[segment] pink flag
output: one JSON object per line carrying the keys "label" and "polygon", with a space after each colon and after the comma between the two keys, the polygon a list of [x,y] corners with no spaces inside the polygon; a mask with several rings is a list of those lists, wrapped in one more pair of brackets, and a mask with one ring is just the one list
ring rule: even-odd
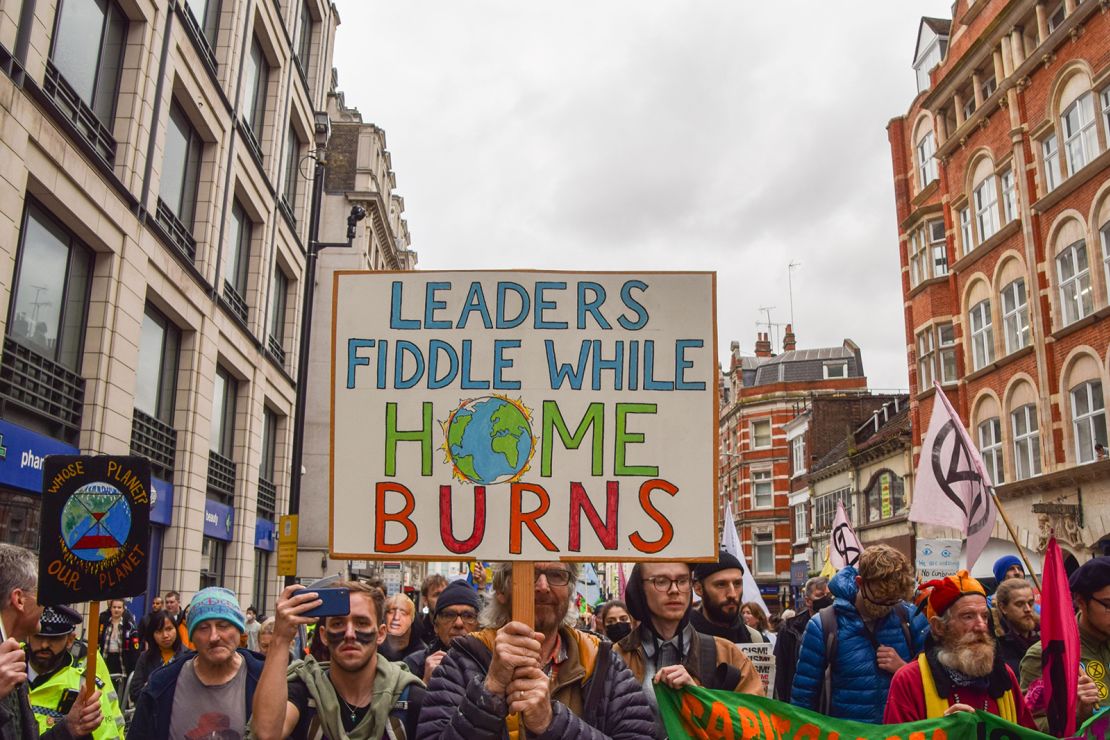
{"label": "pink flag", "polygon": [[843,500],[837,501],[837,510],[830,536],[830,545],[829,558],[833,566],[838,570],[848,566],[856,567],[863,548],[853,529],[846,513]]}
{"label": "pink flag", "polygon": [[625,593],[627,582],[623,563],[618,563],[618,585],[619,597],[622,602],[625,598]]}
{"label": "pink flag", "polygon": [[921,449],[909,519],[916,522],[935,524],[959,529],[965,537],[966,568],[970,571],[990,538],[998,513],[991,493],[993,485],[977,450],[957,414],[938,384],[936,390],[931,420]]}
{"label": "pink flag", "polygon": [[1050,537],[1046,551],[1042,581],[1041,608],[1042,674],[1050,733],[1058,737],[1072,737],[1076,728],[1076,702],[1080,660],[1079,636],[1068,579],[1063,563],[1062,555],[1055,537]]}

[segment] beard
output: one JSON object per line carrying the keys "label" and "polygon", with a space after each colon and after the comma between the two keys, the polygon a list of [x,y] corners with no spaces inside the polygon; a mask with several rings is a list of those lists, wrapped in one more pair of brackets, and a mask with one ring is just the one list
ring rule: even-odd
{"label": "beard", "polygon": [[967,676],[977,678],[990,674],[993,668],[996,648],[994,639],[988,634],[971,633],[954,640],[945,637],[942,647],[937,651],[937,658],[943,665]]}
{"label": "beard", "polygon": [[569,597],[565,600],[561,599],[554,595],[543,597],[537,596],[535,603],[535,631],[545,635],[549,635],[559,628],[568,612],[569,606]]}
{"label": "beard", "polygon": [[40,652],[33,652],[28,654],[28,662],[37,674],[41,675],[50,673],[56,669],[62,664],[63,660],[66,655],[66,650],[56,654],[51,651],[45,650]]}
{"label": "beard", "polygon": [[866,621],[878,621],[888,616],[893,610],[893,606],[881,606],[872,603],[865,598],[859,598],[856,605],[862,618]]}
{"label": "beard", "polygon": [[1006,620],[1011,628],[1015,631],[1023,635],[1031,634],[1038,626],[1038,620],[1036,614],[1026,615],[1022,614],[1016,617],[1007,617]]}
{"label": "beard", "polygon": [[705,615],[710,621],[719,624],[730,624],[735,620],[739,610],[739,600],[727,599],[719,604],[707,597],[703,599]]}

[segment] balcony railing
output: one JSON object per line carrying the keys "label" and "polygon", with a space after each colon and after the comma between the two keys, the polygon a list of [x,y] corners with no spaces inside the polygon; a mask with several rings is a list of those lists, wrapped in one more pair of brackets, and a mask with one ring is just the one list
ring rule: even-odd
{"label": "balcony railing", "polygon": [[201,59],[213,77],[217,76],[218,69],[216,56],[211,44],[204,32],[199,22],[186,2],[179,2],[178,7],[184,22],[183,26],[191,39]]}
{"label": "balcony railing", "polygon": [[229,504],[234,500],[236,472],[236,466],[233,461],[214,451],[209,451],[209,459],[207,489],[208,494],[221,502]]}
{"label": "balcony railing", "polygon": [[257,505],[257,515],[271,520],[275,520],[277,493],[275,484],[260,476],[259,479]]}
{"label": "balcony railing", "polygon": [[238,127],[241,132],[251,154],[253,158],[261,170],[265,173],[264,161],[261,144],[252,128],[244,121],[240,121]]}
{"label": "balcony railing", "polygon": [[66,438],[76,437],[80,429],[83,409],[85,382],[83,378],[50,359],[20,344],[9,337],[5,337],[3,356],[0,360],[0,398],[7,402],[16,404],[60,425]]}
{"label": "balcony railing", "polygon": [[117,145],[109,130],[100,120],[91,108],[67,82],[56,67],[48,59],[46,67],[43,90],[48,95],[65,118],[70,121],[87,142],[106,163],[113,164]]}
{"label": "balcony railing", "polygon": [[196,241],[190,231],[165,202],[160,197],[157,202],[157,207],[155,217],[156,222],[164,231],[172,243],[191,263],[195,263],[196,251]]}
{"label": "balcony railing", "polygon": [[268,335],[267,346],[268,350],[271,355],[278,363],[281,367],[285,368],[286,353],[280,341],[272,335]]}
{"label": "balcony railing", "polygon": [[150,459],[152,473],[163,480],[172,481],[175,461],[177,431],[162,421],[135,408],[133,415],[133,425],[131,443],[131,449],[134,454],[145,456]]}
{"label": "balcony railing", "polygon": [[248,317],[248,308],[244,299],[236,288],[230,282],[224,281],[223,297],[231,311],[245,323]]}

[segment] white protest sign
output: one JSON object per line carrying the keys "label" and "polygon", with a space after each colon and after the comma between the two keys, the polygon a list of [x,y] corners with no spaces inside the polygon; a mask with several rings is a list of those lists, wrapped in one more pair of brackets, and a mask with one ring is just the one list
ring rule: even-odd
{"label": "white protest sign", "polygon": [[918,538],[916,542],[916,568],[919,581],[927,581],[955,574],[960,568],[962,541],[957,539],[932,539]]}
{"label": "white protest sign", "polygon": [[715,273],[340,272],[334,282],[332,365],[331,555],[336,558],[527,560],[579,559],[584,560],[705,559],[716,558],[717,406],[718,364],[715,331]]}
{"label": "white protest sign", "polygon": [[735,645],[747,655],[763,682],[764,695],[768,697],[772,696],[774,687],[776,664],[773,652],[774,648],[772,644],[765,642],[763,643],[743,643]]}

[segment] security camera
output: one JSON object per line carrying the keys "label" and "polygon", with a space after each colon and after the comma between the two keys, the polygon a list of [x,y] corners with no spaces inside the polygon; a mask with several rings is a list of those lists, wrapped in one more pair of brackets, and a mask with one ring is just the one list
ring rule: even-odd
{"label": "security camera", "polygon": [[355,237],[357,223],[364,219],[368,213],[362,205],[354,205],[351,209],[347,222],[348,226],[347,233],[348,240],[353,240]]}

